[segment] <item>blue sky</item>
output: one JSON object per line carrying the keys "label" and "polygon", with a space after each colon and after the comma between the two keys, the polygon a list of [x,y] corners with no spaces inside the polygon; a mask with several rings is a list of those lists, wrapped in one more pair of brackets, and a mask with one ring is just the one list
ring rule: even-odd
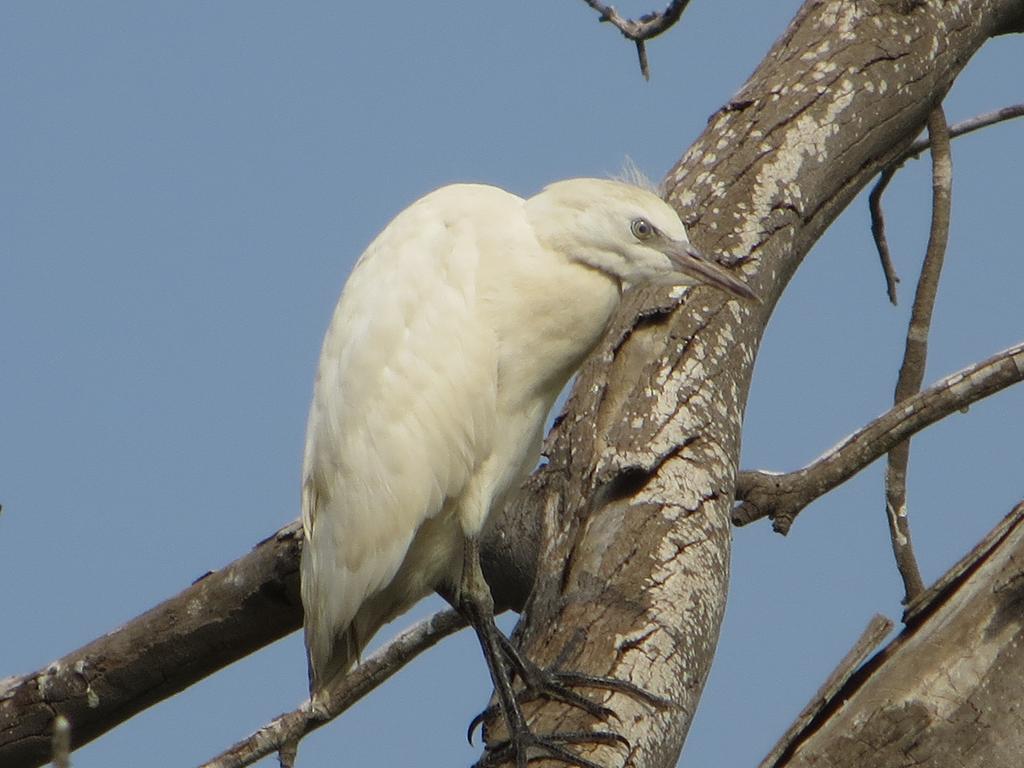
{"label": "blue sky", "polygon": [[[389,3],[349,9],[337,2],[5,3],[0,8],[0,99],[5,106],[0,151],[0,602],[7,620],[0,636],[0,676],[28,672],[115,627],[227,562],[296,516],[304,424],[321,337],[346,274],[363,247],[398,210],[436,185],[459,180],[486,181],[525,195],[560,177],[616,174],[628,155],[654,179],[662,176],[783,31],[799,3],[695,2],[679,27],[650,45],[652,81],[640,78],[633,49],[580,2]],[[901,589],[889,552],[878,466],[808,508],[786,540],[763,525],[737,530],[730,603],[715,666],[683,756],[684,766],[751,766],[758,762],[876,611],[897,618]],[[818,244],[792,283],[772,319],[759,357],[744,432],[743,467],[797,468],[889,406],[912,289],[926,239],[930,189],[926,162],[902,171],[887,195],[890,238],[902,283],[900,308],[888,306],[861,196]],[[1024,267],[1017,225],[1024,192],[1023,123],[1009,123],[954,143],[954,226],[934,323],[927,382],[1021,340]],[[1024,392],[1010,390],[942,423],[914,441],[910,473],[911,516],[925,579],[935,579],[1024,495],[1020,437]],[[474,640],[465,633],[426,654],[345,716],[302,743],[299,765],[463,765],[475,757],[462,734],[491,691]],[[128,722],[74,755],[77,768],[119,765],[179,766],[199,763],[303,698],[306,685],[302,644],[295,634]],[[951,122],[1020,100],[1021,41],[1002,38],[973,60],[946,103]],[[638,14],[650,8],[631,2],[619,10]]]}

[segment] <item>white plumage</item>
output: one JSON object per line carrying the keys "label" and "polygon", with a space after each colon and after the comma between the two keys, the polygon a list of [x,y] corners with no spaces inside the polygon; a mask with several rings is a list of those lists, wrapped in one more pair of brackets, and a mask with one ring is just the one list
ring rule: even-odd
{"label": "white plumage", "polygon": [[625,285],[655,278],[682,285],[703,280],[738,295],[752,297],[748,287],[692,250],[677,214],[654,194],[619,182],[581,179],[555,183],[528,201],[488,185],[452,185],[429,194],[398,215],[363,253],[345,286],[324,340],[309,419],[303,472],[302,509],[305,538],[301,572],[307,646],[313,692],[348,669],[376,630],[437,587],[464,600],[474,598],[470,570],[480,571],[475,547],[490,511],[512,493],[538,460],[545,417],[562,387],[601,337]]}

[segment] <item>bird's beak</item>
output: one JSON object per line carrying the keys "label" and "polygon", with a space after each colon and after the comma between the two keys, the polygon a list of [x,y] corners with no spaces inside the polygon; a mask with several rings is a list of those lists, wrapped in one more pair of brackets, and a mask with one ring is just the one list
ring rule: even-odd
{"label": "bird's beak", "polygon": [[670,240],[663,251],[678,272],[686,275],[700,283],[708,284],[733,295],[760,303],[759,297],[752,291],[748,285],[737,278],[720,265],[702,254],[687,241]]}

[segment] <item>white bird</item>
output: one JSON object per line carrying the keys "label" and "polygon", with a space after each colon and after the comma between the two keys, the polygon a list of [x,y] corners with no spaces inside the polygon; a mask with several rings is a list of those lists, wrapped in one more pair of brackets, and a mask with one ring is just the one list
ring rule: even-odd
{"label": "white bird", "polygon": [[673,209],[653,193],[627,184],[595,178],[558,181],[527,200],[491,186],[458,183],[432,192],[399,214],[367,248],[349,276],[324,339],[308,423],[302,482],[303,549],[300,578],[312,694],[349,669],[376,630],[435,589],[449,596],[478,632],[511,732],[524,728],[502,661],[490,592],[479,568],[479,541],[490,514],[514,492],[539,459],[544,421],[562,387],[600,340],[625,287],[654,280],[676,285],[707,283],[743,298],[754,298],[750,288],[691,247],[683,224]]}

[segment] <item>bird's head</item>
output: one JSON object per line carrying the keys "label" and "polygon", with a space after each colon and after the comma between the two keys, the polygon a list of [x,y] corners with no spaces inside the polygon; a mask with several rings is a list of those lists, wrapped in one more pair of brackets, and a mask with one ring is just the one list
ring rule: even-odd
{"label": "bird's head", "polygon": [[556,182],[525,202],[527,213],[541,245],[618,280],[623,287],[646,282],[659,282],[677,285],[709,284],[738,297],[756,300],[756,296],[748,286],[718,264],[704,256],[690,244],[685,228],[675,211],[658,196],[642,188],[616,181],[584,178]]}

